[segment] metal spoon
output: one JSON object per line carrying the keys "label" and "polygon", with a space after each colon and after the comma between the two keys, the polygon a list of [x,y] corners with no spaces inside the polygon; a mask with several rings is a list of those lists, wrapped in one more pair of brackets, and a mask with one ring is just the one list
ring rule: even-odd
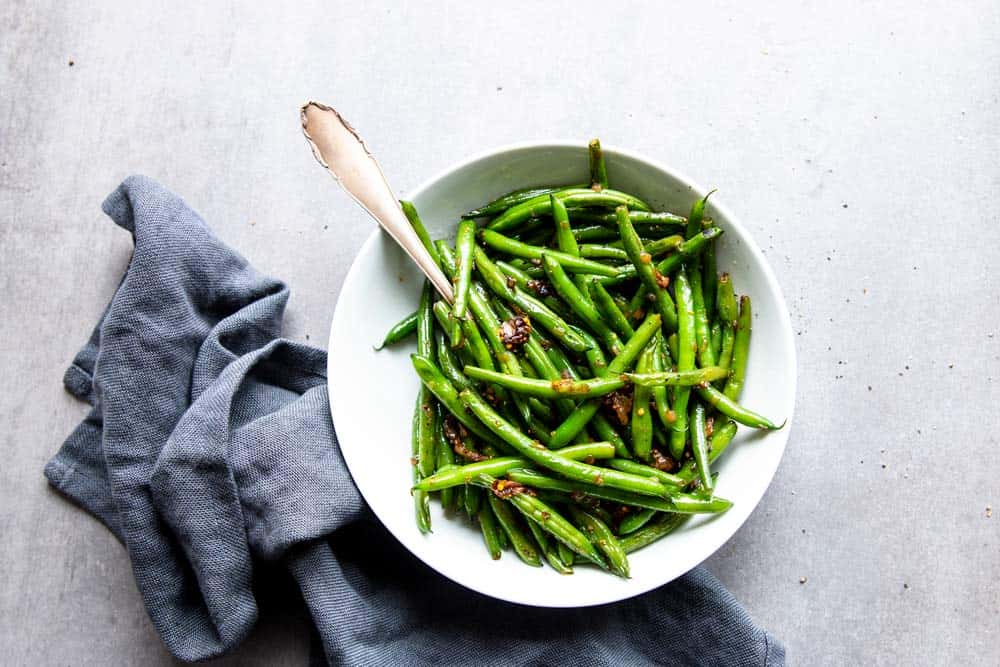
{"label": "metal spoon", "polygon": [[445,300],[453,302],[452,285],[428,253],[407,219],[386,180],[383,171],[361,138],[350,124],[334,108],[311,100],[301,107],[302,129],[316,159],[333,177],[337,182],[403,249],[418,266]]}

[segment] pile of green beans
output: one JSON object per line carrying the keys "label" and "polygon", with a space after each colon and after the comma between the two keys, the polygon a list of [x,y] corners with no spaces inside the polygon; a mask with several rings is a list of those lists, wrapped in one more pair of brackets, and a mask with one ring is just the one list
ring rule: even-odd
{"label": "pile of green beans", "polygon": [[589,143],[590,184],[540,186],[511,192],[462,216],[453,243],[432,241],[412,203],[400,204],[427,250],[455,285],[454,305],[436,299],[429,283],[424,283],[418,309],[392,327],[376,350],[417,336],[413,366],[422,383],[414,412],[411,451],[414,484],[411,490],[417,527],[430,533],[429,499],[437,496],[447,513],[464,513],[480,527],[488,555],[497,560],[508,547],[526,564],[570,574],[576,564],[592,564],[620,577],[629,577],[628,554],[672,533],[688,515],[725,513],[733,503],[715,494],[717,476],[711,466],[733,441],[738,424],[759,430],[782,427],[738,403],[746,374],[752,319],[750,298],[736,295],[730,275],[716,272],[715,241],[724,233],[706,214],[707,196],[694,202],[687,216],[656,211],[636,195],[611,189],[599,140]]}

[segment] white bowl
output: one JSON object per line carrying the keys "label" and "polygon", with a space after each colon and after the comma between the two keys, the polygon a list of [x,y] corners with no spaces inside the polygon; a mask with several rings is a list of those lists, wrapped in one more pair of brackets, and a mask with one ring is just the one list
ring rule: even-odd
{"label": "white bowl", "polygon": [[[755,314],[743,404],[787,425],[780,431],[754,432],[742,426],[734,443],[713,468],[719,472],[717,493],[735,503],[723,516],[695,516],[668,537],[630,555],[631,577],[627,581],[590,567],[576,567],[573,576],[561,576],[548,567],[528,568],[510,551],[498,561],[490,560],[477,527],[460,516],[445,517],[437,500],[432,501],[433,534],[422,535],[415,526],[411,495],[410,432],[418,380],[408,358],[416,348],[412,341],[376,353],[373,349],[389,327],[416,307],[422,279],[417,269],[388,236],[377,230],[364,243],[347,276],[334,313],[329,344],[329,386],[331,410],[344,458],[362,495],[388,530],[417,557],[455,582],[486,595],[513,602],[544,607],[578,607],[619,601],[670,582],[706,559],[737,531],[764,495],[781,458],[791,425],[796,385],[796,362],[790,319],[778,285],[760,250],[717,194],[709,200],[708,213],[725,232],[718,245],[718,266],[732,275],[737,294],[750,294]],[[530,186],[584,182],[589,175],[586,143],[526,143],[493,150],[454,166],[417,187],[409,195],[433,237],[452,238],[460,214],[509,191]],[[678,173],[635,153],[606,147],[604,151],[612,187],[636,194],[657,209],[686,213],[693,200],[706,192]]]}

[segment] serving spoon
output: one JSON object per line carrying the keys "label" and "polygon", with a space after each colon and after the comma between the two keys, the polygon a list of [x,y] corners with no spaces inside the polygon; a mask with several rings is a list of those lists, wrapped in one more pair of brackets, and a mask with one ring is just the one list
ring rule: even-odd
{"label": "serving spoon", "polygon": [[417,265],[444,299],[450,303],[454,302],[452,284],[443,273],[424,246],[406,217],[390,187],[379,164],[355,129],[333,107],[310,100],[301,107],[300,114],[303,133],[320,165],[329,172],[334,179],[402,248]]}

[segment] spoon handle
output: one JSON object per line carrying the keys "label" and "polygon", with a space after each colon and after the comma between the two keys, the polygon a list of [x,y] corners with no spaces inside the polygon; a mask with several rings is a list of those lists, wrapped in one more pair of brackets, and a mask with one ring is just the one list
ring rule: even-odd
{"label": "spoon handle", "polygon": [[418,266],[445,300],[453,302],[452,285],[426,250],[401,209],[378,163],[354,128],[333,108],[311,100],[301,108],[302,129],[316,159],[354,200],[365,209],[402,248]]}

